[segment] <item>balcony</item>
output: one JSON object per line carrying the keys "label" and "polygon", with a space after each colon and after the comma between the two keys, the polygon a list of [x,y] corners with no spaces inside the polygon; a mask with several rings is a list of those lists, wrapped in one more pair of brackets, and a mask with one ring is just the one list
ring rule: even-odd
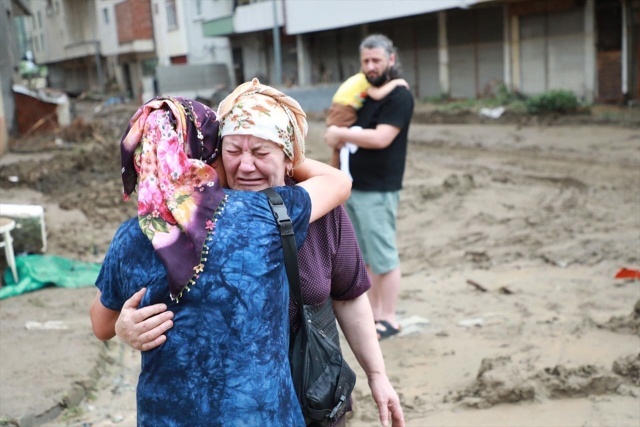
{"label": "balcony", "polygon": [[99,41],[93,40],[89,40],[85,41],[77,42],[64,46],[64,59],[73,59],[90,56],[94,56],[99,50]]}
{"label": "balcony", "polygon": [[[233,21],[233,28],[235,33],[244,33],[268,30],[274,28],[274,2],[270,0],[252,3],[245,5],[237,6],[234,12]],[[283,26],[284,22],[283,5],[282,0],[276,0],[275,5],[277,16],[277,21],[279,26]]]}

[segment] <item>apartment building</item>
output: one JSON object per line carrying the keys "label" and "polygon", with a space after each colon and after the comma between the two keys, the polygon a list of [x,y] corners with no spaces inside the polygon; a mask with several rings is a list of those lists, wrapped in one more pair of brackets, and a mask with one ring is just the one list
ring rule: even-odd
{"label": "apartment building", "polygon": [[103,69],[106,77],[100,86],[101,90],[119,88],[123,93],[141,103],[145,81],[145,77],[152,80],[157,62],[151,6],[149,0],[97,0],[94,13],[96,22],[96,33],[100,46],[99,54],[104,65]]}
{"label": "apartment building", "polygon": [[[253,77],[258,77],[263,83],[274,84],[275,80],[276,66],[280,67],[280,81],[286,85],[298,84],[298,62],[295,41],[295,37],[287,35],[283,30],[285,24],[283,0],[217,0],[216,3],[227,3],[228,14],[220,16],[215,19],[205,20],[203,24],[203,34],[207,37],[228,37],[231,53],[231,68],[233,72],[233,81],[235,85],[239,84]],[[280,60],[278,65],[274,60],[275,54],[277,48]]]}
{"label": "apartment building", "polygon": [[48,66],[48,86],[58,88],[72,95],[77,95],[87,92],[101,92],[115,86],[121,87],[128,96],[135,96],[140,93],[142,76],[147,68],[149,74],[153,75],[156,57],[149,0],[40,0],[32,2],[32,18],[30,26],[31,45],[36,63]]}
{"label": "apartment building", "polygon": [[201,97],[210,100],[214,93],[221,88],[229,89],[233,83],[231,52],[228,37],[205,36],[203,29],[205,22],[213,21],[232,14],[233,2],[224,0],[151,0],[157,60],[155,93],[159,94],[172,95],[181,95],[194,98]]}
{"label": "apartment building", "polygon": [[28,3],[22,0],[0,0],[0,156],[8,150],[8,135],[14,132],[15,103],[12,91],[12,86],[15,81],[20,61],[20,54],[18,44],[18,35],[15,18],[27,16],[31,13]]}
{"label": "apartment building", "polygon": [[[170,70],[171,65],[188,65],[192,66],[219,63],[223,64],[224,81],[228,83],[232,73],[226,69],[226,63],[231,64],[231,51],[226,37],[204,37],[202,29],[202,22],[231,14],[233,3],[228,1],[208,0],[33,0],[33,17],[28,26],[36,64],[47,65],[49,72],[49,86],[65,90],[72,95],[90,91],[101,92],[119,87],[123,94],[141,102],[156,94],[161,88],[157,87],[158,67],[162,67],[166,89],[185,90],[194,85],[210,83],[208,79],[199,79],[212,68],[185,68],[179,71]],[[168,82],[174,83],[170,88]]]}
{"label": "apartment building", "polygon": [[[281,69],[283,85],[305,85],[340,82],[358,70],[358,42],[367,34],[379,32],[390,36],[397,45],[405,76],[418,98],[444,95],[454,98],[471,98],[485,95],[502,82],[514,90],[530,95],[553,89],[569,89],[586,101],[622,101],[626,99],[640,99],[639,31],[640,23],[640,3],[636,0],[377,0],[372,4],[356,1],[332,0],[238,0],[232,16],[224,20],[205,23],[205,34],[227,35],[231,41],[236,80],[246,80],[256,75],[272,80],[276,68]],[[280,67],[276,67],[274,47],[278,41],[272,28],[279,28]]]}
{"label": "apartment building", "polygon": [[97,30],[97,23],[95,11],[96,0],[89,0],[80,2],[72,0],[40,0],[31,2],[32,16],[30,33],[35,63],[48,66],[48,83],[50,87],[62,89],[71,94],[77,94],[91,89],[95,90],[104,85],[104,78],[100,39]]}
{"label": "apartment building", "polygon": [[97,89],[116,83],[140,102],[157,93],[180,93],[196,97],[222,83],[232,86],[256,76],[266,83],[291,87],[329,87],[328,92],[359,69],[358,44],[365,35],[377,32],[387,34],[396,43],[404,74],[417,98],[439,97],[468,98],[485,96],[501,84],[530,96],[552,89],[570,89],[585,101],[620,102],[630,99],[640,99],[640,0],[377,0],[373,3],[345,0],[37,0],[33,5],[32,42],[36,63],[49,66],[51,86],[61,88],[72,94]]}

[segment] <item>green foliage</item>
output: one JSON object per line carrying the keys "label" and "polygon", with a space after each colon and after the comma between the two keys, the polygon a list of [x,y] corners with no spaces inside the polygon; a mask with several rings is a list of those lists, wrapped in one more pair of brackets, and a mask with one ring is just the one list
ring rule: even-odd
{"label": "green foliage", "polygon": [[526,107],[528,112],[533,114],[548,113],[567,113],[576,111],[579,105],[578,100],[574,93],[568,90],[551,90],[535,96],[528,98],[525,102]]}
{"label": "green foliage", "polygon": [[525,114],[528,112],[527,107],[524,100],[518,100],[513,102],[508,105],[508,110],[516,114]]}
{"label": "green foliage", "polygon": [[474,109],[478,105],[478,101],[474,99],[463,99],[459,100],[451,101],[443,106],[443,110],[448,111],[465,111]]}
{"label": "green foliage", "polygon": [[517,93],[510,90],[503,82],[497,85],[493,98],[496,102],[498,106],[505,106],[510,104],[519,102],[522,96]]}
{"label": "green foliage", "polygon": [[73,407],[68,408],[60,415],[60,419],[64,422],[68,422],[83,415],[84,413],[83,409],[82,408],[77,406],[73,406]]}
{"label": "green foliage", "polygon": [[423,100],[424,102],[432,104],[437,104],[446,103],[448,100],[448,95],[444,93],[440,93],[442,94],[427,97]]}
{"label": "green foliage", "polygon": [[19,65],[19,73],[21,77],[25,79],[29,79],[41,77],[45,77],[47,73],[47,68],[44,66],[40,66],[28,61],[21,61]]}
{"label": "green foliage", "polygon": [[500,82],[488,87],[485,91],[484,95],[479,98],[456,99],[452,99],[445,93],[425,98],[424,102],[437,106],[438,110],[448,112],[471,111],[476,111],[483,107],[492,108],[503,106],[510,110],[524,111],[523,102],[524,97],[520,94],[510,90],[504,83]]}
{"label": "green foliage", "polygon": [[476,112],[483,108],[505,107],[508,112],[518,114],[565,113],[570,113],[585,109],[586,105],[581,105],[575,94],[568,90],[551,90],[535,96],[529,97],[511,89],[501,82],[497,82],[487,87],[481,97],[466,99],[451,99],[445,94],[428,97],[424,101],[430,104],[438,111],[452,113],[456,113],[464,111]]}

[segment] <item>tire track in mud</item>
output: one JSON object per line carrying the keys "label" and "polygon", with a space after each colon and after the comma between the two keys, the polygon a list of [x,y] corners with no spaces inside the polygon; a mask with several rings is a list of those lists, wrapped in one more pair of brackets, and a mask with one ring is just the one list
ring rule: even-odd
{"label": "tire track in mud", "polygon": [[[497,147],[469,146],[456,141],[424,140],[410,144],[407,170],[425,174],[430,185],[424,186],[425,179],[412,179],[411,174],[406,177],[399,210],[399,220],[418,215],[410,230],[400,227],[398,240],[405,274],[454,263],[484,268],[518,260],[539,260],[562,266],[574,263],[594,265],[606,258],[637,262],[638,258],[622,247],[605,243],[606,250],[589,250],[590,246],[603,245],[601,234],[611,232],[611,224],[622,222],[627,229],[638,225],[633,219],[633,204],[629,205],[629,194],[640,181],[640,158],[624,157],[615,163],[605,157],[594,159],[573,151],[540,153],[525,146],[511,147]],[[484,195],[496,192],[506,195],[502,200],[483,203]],[[465,221],[460,220],[471,211],[480,212]],[[553,244],[559,241],[575,242],[564,247]],[[510,250],[524,245],[527,249],[525,253]],[[620,210],[611,212],[610,205],[620,205]],[[634,243],[627,237],[628,244]]]}

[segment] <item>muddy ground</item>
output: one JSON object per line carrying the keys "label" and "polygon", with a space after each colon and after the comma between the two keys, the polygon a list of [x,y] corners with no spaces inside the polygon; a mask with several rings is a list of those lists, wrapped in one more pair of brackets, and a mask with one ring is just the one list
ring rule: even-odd
{"label": "muddy ground", "polygon": [[[398,236],[403,272],[399,311],[404,333],[381,343],[389,375],[401,396],[408,426],[640,426],[640,282],[613,279],[620,267],[640,268],[640,134],[635,121],[589,120],[585,117],[503,118],[498,124],[467,115],[466,124],[445,124],[441,115],[418,111],[412,129],[404,191],[401,196]],[[106,345],[92,338],[87,312],[94,288],[76,289],[49,288],[0,301],[0,424],[71,426],[135,425],[135,384],[139,364],[137,355],[114,340]],[[100,108],[94,104],[76,105],[82,120],[57,135],[35,136],[12,142],[12,152],[0,158],[0,202],[44,205],[46,214],[48,253],[85,261],[100,262],[120,221],[136,214],[135,202],[121,202],[118,140],[136,106],[122,105]],[[376,426],[376,411],[360,369],[350,426]],[[313,121],[308,142],[308,156],[327,161],[330,153],[322,143],[322,121]],[[61,321],[64,329],[26,328],[33,322]],[[358,366],[347,349],[352,366]]]}

